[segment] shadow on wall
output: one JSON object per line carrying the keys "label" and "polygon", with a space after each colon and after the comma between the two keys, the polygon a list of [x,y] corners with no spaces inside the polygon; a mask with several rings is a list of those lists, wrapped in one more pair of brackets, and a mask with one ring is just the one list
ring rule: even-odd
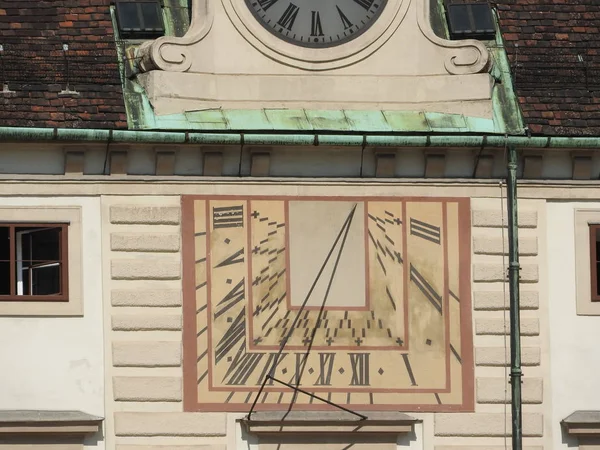
{"label": "shadow on wall", "polygon": [[409,448],[416,440],[416,435],[414,431],[401,436],[393,435],[376,435],[366,436],[361,433],[328,434],[307,436],[295,435],[281,435],[259,436],[248,434],[242,427],[242,439],[246,443],[249,450],[258,444],[260,450],[395,450],[399,447],[404,447]]}

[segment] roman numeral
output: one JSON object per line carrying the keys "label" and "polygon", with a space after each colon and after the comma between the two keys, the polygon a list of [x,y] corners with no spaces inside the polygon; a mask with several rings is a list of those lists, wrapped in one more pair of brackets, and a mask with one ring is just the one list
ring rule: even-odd
{"label": "roman numeral", "polygon": [[214,315],[215,319],[228,311],[237,304],[245,298],[245,294],[244,283],[245,279],[243,277],[242,280],[234,287],[230,291],[218,304],[217,307],[222,307]]}
{"label": "roman numeral", "polygon": [[215,364],[218,364],[229,352],[237,344],[245,340],[245,308],[243,308],[224,335],[217,344],[215,348]]}
{"label": "roman numeral", "polygon": [[327,386],[331,385],[331,378],[335,356],[335,353],[319,353],[320,367],[320,373],[315,385]]}
{"label": "roman numeral", "polygon": [[298,7],[292,3],[290,3],[277,23],[282,27],[287,29],[291,31],[299,11]]}
{"label": "roman numeral", "polygon": [[301,375],[303,371],[303,366],[304,368],[306,358],[308,357],[306,354],[302,353],[296,353],[295,356],[295,373],[293,377],[292,376],[293,382],[293,384],[298,385],[300,384],[301,379]]}
{"label": "roman numeral", "polygon": [[213,228],[228,228],[243,227],[243,206],[241,205],[239,206],[217,207],[213,207]]}
{"label": "roman numeral", "polygon": [[352,376],[350,385],[355,386],[369,386],[369,358],[370,354],[366,353],[349,353],[350,360],[352,368]]}
{"label": "roman numeral", "polygon": [[355,4],[356,3],[365,9],[368,10],[370,9],[374,1],[375,0],[354,0]]}
{"label": "roman numeral", "polygon": [[239,263],[244,262],[244,250],[243,248],[240,250],[228,257],[216,266],[214,267],[217,268]]}
{"label": "roman numeral", "polygon": [[338,13],[343,24],[345,30],[346,30],[352,27],[353,25],[350,20],[346,17],[340,8],[336,5],[336,10],[337,8]]}
{"label": "roman numeral", "polygon": [[232,372],[230,377],[224,382],[229,385],[245,385],[266,353],[246,353],[236,360],[231,366],[228,372]]}
{"label": "roman numeral", "polygon": [[410,234],[440,245],[441,239],[440,232],[440,228],[422,221],[416,220],[418,219],[410,218]]}
{"label": "roman numeral", "polygon": [[261,8],[265,11],[266,11],[278,1],[279,0],[258,0],[258,2]]}
{"label": "roman numeral", "polygon": [[[275,377],[275,372],[278,366],[288,355],[288,353],[284,353],[280,354],[276,353],[270,353],[261,373],[257,381],[257,385],[260,385],[264,382],[267,375],[272,375],[270,376]],[[270,379],[264,384],[269,385],[273,385],[273,379]]]}
{"label": "roman numeral", "polygon": [[442,313],[442,298],[425,279],[414,267],[411,263],[410,268],[410,279],[419,289],[423,294],[432,304],[436,308],[441,315]]}
{"label": "roman numeral", "polygon": [[318,11],[311,11],[311,36],[324,36],[321,23],[320,14]]}

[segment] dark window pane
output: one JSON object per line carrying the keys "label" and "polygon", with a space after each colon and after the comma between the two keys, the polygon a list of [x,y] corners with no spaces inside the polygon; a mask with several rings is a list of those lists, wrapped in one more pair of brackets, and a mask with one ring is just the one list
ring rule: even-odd
{"label": "dark window pane", "polygon": [[121,29],[126,30],[135,29],[139,29],[140,27],[138,12],[138,4],[131,2],[117,2],[117,15],[119,24]]}
{"label": "dark window pane", "polygon": [[10,258],[10,229],[7,227],[0,227],[0,261],[8,261]]}
{"label": "dark window pane", "polygon": [[493,39],[495,35],[494,21],[489,3],[466,3],[464,4],[451,4],[447,6],[447,12],[450,35],[454,39],[472,38],[489,39]]}
{"label": "dark window pane", "polygon": [[158,4],[154,2],[144,2],[140,4],[142,11],[144,29],[160,30],[162,29],[161,12]]}
{"label": "dark window pane", "polygon": [[495,29],[490,8],[486,2],[481,4],[475,4],[471,5],[471,10],[474,20],[475,28],[477,33],[482,34],[494,33]]}
{"label": "dark window pane", "polygon": [[[600,280],[600,263],[596,263],[596,280]],[[600,283],[596,283],[596,291],[595,295],[600,296]]]}
{"label": "dark window pane", "polygon": [[24,261],[60,261],[60,238],[61,228],[16,228],[17,244],[21,237],[22,252],[21,257]]}
{"label": "dark window pane", "polygon": [[60,264],[52,264],[47,266],[37,267],[30,270],[32,278],[32,295],[55,295],[60,294]]}
{"label": "dark window pane", "polygon": [[452,33],[457,34],[461,34],[465,33],[469,31],[471,27],[469,15],[468,10],[466,5],[453,4],[449,6],[449,10],[448,10],[450,22],[450,26]]}
{"label": "dark window pane", "polygon": [[0,295],[10,295],[10,262],[0,262]]}

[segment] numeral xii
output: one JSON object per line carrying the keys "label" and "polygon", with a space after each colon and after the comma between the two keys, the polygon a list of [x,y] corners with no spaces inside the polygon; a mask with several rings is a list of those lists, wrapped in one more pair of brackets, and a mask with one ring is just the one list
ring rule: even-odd
{"label": "numeral xii", "polygon": [[370,354],[366,353],[349,353],[352,371],[352,376],[350,385],[355,386],[366,386],[370,384],[369,379],[369,360]]}

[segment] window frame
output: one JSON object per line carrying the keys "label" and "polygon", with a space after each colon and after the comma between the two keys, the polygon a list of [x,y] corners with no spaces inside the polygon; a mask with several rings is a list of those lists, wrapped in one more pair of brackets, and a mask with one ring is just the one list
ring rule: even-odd
{"label": "window frame", "polygon": [[[68,235],[69,223],[61,222],[0,222],[0,227],[9,228],[10,249],[9,254],[10,288],[10,294],[6,295],[0,294],[0,302],[69,302],[69,239]],[[61,293],[58,295],[17,295],[17,266],[16,251],[17,235],[16,228],[23,228],[21,227],[36,228],[61,228],[59,247],[59,264],[61,265],[60,278],[60,289]]]}

